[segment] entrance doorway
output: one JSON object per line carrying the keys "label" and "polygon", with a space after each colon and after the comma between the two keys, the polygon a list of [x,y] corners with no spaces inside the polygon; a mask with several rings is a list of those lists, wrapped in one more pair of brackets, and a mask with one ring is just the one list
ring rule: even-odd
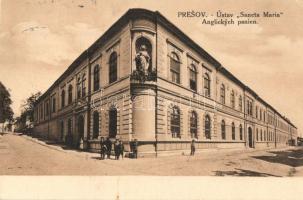
{"label": "entrance doorway", "polygon": [[117,134],[117,110],[116,108],[112,108],[109,112],[109,137],[111,138],[115,138]]}
{"label": "entrance doorway", "polygon": [[83,141],[84,137],[84,118],[81,114],[78,118],[78,144],[80,144],[81,138]]}
{"label": "entrance doorway", "polygon": [[249,147],[252,148],[253,148],[253,139],[252,130],[250,126],[248,129],[248,138],[249,142],[248,140],[249,144]]}

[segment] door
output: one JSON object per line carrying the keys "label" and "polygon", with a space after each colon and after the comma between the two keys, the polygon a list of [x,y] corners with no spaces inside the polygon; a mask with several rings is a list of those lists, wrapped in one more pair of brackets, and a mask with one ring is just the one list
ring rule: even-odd
{"label": "door", "polygon": [[109,137],[111,138],[115,138],[117,133],[117,110],[114,108],[110,110],[109,113]]}
{"label": "door", "polygon": [[84,118],[82,115],[78,117],[78,144],[80,144],[81,139],[84,139]]}
{"label": "door", "polygon": [[252,148],[253,148],[253,143],[252,130],[250,126],[248,129],[248,133],[249,147]]}

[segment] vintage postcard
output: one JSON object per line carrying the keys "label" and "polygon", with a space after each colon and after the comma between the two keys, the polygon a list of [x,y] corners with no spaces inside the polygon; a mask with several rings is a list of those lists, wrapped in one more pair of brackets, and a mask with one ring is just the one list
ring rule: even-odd
{"label": "vintage postcard", "polygon": [[0,0],[0,199],[255,199],[299,199],[303,173],[303,138],[301,133],[303,113],[303,95],[301,86],[303,74],[303,23],[302,19],[303,0],[278,1],[274,0],[254,1],[226,0],[165,0],[161,1],[113,0]]}

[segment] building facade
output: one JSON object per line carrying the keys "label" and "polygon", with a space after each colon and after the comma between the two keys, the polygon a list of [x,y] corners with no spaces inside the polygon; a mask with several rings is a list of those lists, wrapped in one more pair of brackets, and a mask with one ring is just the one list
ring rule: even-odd
{"label": "building facade", "polygon": [[38,100],[35,106],[34,116],[34,135],[68,143],[77,148],[82,141],[86,150],[96,151],[100,148],[99,143],[101,137],[118,138],[123,141],[128,151],[130,141],[137,138],[139,146],[139,153],[148,153],[153,154],[165,151],[185,150],[190,148],[190,142],[195,138],[197,148],[249,148],[285,146],[296,142],[297,134],[297,128],[286,118],[233,75],[214,58],[194,42],[160,13],[142,9],[130,9],[92,45],[78,57]]}

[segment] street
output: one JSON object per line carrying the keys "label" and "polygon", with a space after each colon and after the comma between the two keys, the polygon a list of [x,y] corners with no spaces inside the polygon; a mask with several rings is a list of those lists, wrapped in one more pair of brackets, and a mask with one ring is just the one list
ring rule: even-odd
{"label": "street", "polygon": [[198,153],[194,156],[180,155],[161,156],[157,158],[145,158],[133,159],[125,158],[122,160],[100,160],[98,153],[91,153],[74,150],[65,150],[53,144],[45,144],[34,140],[27,136],[21,136],[10,134],[6,134],[0,137],[0,157],[1,161],[0,170],[0,175],[113,175],[117,176],[122,175],[145,175],[168,176],[242,176],[275,177],[302,176],[303,172],[302,168],[303,164],[303,147],[290,147],[283,149],[271,149],[263,150],[259,149],[203,151]]}

